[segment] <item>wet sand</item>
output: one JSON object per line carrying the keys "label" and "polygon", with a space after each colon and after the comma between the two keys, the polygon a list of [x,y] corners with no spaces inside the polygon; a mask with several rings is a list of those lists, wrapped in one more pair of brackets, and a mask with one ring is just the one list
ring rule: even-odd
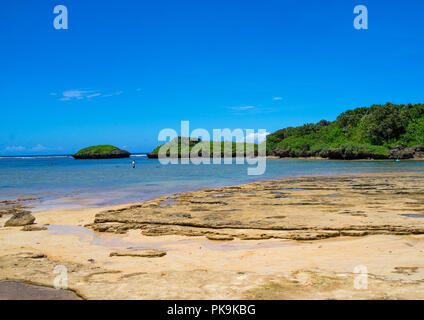
{"label": "wet sand", "polygon": [[0,300],[79,300],[78,296],[73,292],[65,290],[52,288],[43,286],[39,286],[15,281],[2,281],[0,284]]}
{"label": "wet sand", "polygon": [[[47,230],[25,232],[16,227],[0,228],[0,279],[25,281],[52,287],[56,275],[53,271],[58,264],[67,268],[69,288],[88,299],[424,299],[424,218],[418,217],[424,213],[424,175],[386,175],[381,176],[329,177],[307,177],[258,182],[244,185],[204,190],[159,198],[139,204],[79,210],[59,209],[34,213],[38,226],[46,225]],[[367,288],[354,288],[359,275],[354,272],[364,267],[369,271]],[[156,250],[167,253],[157,256],[125,256],[125,252],[131,253],[143,249]],[[7,219],[6,214],[0,220],[2,227]],[[110,256],[116,250],[124,255]]]}

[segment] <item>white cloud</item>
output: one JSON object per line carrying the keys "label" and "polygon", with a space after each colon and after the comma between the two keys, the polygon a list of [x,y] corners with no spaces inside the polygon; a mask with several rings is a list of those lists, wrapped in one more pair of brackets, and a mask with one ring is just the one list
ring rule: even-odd
{"label": "white cloud", "polygon": [[75,99],[80,100],[89,96],[93,94],[93,91],[74,90],[67,90],[62,93],[62,98],[58,99],[61,101],[67,101]]}
{"label": "white cloud", "polygon": [[93,93],[95,94],[88,95],[87,98],[91,98],[99,96],[101,96],[101,93]]}
{"label": "white cloud", "polygon": [[101,91],[97,90],[87,90],[74,89],[70,90],[67,90],[62,93],[62,97],[58,99],[60,100],[58,101],[65,101],[78,100],[89,99],[97,97],[110,97],[116,95],[120,95],[124,92],[122,91],[118,91],[114,93],[103,94]]}
{"label": "white cloud", "polygon": [[231,107],[231,109],[236,110],[247,110],[252,109],[255,107],[253,106],[242,106],[238,107]]}
{"label": "white cloud", "polygon": [[5,149],[5,151],[13,152],[18,151],[24,151],[25,149],[25,147],[21,146],[7,146]]}
{"label": "white cloud", "polygon": [[259,144],[266,140],[266,136],[270,134],[271,133],[266,132],[264,133],[252,133],[247,135],[246,137],[246,141],[248,142],[252,142],[259,143]]}
{"label": "white cloud", "polygon": [[282,97],[273,97],[273,100],[282,100]]}
{"label": "white cloud", "polygon": [[40,144],[38,144],[31,149],[33,151],[40,151],[47,150],[47,148]]}

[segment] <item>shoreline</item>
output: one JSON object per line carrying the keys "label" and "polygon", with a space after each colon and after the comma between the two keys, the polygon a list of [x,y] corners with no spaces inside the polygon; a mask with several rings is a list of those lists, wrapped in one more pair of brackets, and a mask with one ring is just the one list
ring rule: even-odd
{"label": "shoreline", "polygon": [[[4,197],[0,200],[11,199],[30,195],[40,199],[27,204],[34,206],[37,211],[53,208],[69,207],[84,208],[87,204],[94,207],[150,200],[156,197],[179,192],[195,191],[201,188],[233,185],[243,183],[303,175],[321,175],[358,174],[370,172],[398,171],[403,172],[419,171],[424,169],[423,162],[412,161],[395,163],[387,160],[375,161],[369,160],[365,161],[357,160],[351,162],[347,161],[303,158],[304,159],[282,158],[280,162],[276,158],[267,160],[266,172],[259,176],[248,176],[244,171],[250,165],[240,166],[235,165],[223,166],[161,166],[157,161],[141,160],[136,169],[132,169],[128,160],[115,161],[111,160],[100,161],[92,166],[87,162],[76,162],[68,159],[55,161],[33,160],[34,169],[25,174],[21,174],[25,168],[20,168],[19,159],[10,171],[7,166],[0,172],[6,174],[4,184]],[[37,182],[37,187],[30,188],[33,176],[45,177]]]}
{"label": "shoreline", "polygon": [[[286,157],[270,156],[266,156],[266,159],[281,160],[314,160],[325,161],[346,162],[359,162],[363,161],[378,162],[396,162],[396,159],[374,159],[370,158],[358,159],[333,159],[318,157]],[[410,158],[408,159],[401,159],[399,160],[403,162],[412,161],[424,161],[424,158]]]}
{"label": "shoreline", "polygon": [[[53,271],[56,265],[67,266],[69,289],[84,299],[367,299],[394,299],[405,298],[424,299],[424,289],[421,282],[424,277],[424,219],[403,217],[404,212],[414,214],[424,213],[422,198],[424,194],[423,173],[388,173],[363,175],[291,177],[195,191],[157,198],[139,203],[78,210],[62,208],[34,213],[37,225],[45,225],[48,230],[27,232],[15,227],[0,228],[0,243],[3,249],[0,255],[0,281],[13,280],[52,287],[56,275]],[[369,269],[369,290],[357,290],[352,286],[355,276],[353,271],[356,265],[365,265]],[[153,257],[127,256],[141,251],[152,250],[165,252],[164,256]],[[109,256],[114,252],[123,252],[124,256]],[[371,201],[368,205],[360,198],[364,196]],[[0,220],[1,227],[8,217],[2,216]]]}
{"label": "shoreline", "polygon": [[[300,175],[265,177],[258,177],[251,181],[231,183],[227,182],[209,186],[203,186],[196,188],[181,191],[177,190],[157,195],[152,195],[140,201],[121,202],[115,199],[110,202],[103,197],[99,198],[89,197],[97,191],[86,192],[74,198],[68,198],[67,194],[60,195],[58,198],[53,198],[43,199],[39,197],[39,193],[23,193],[17,198],[11,197],[0,199],[0,203],[19,201],[28,198],[29,200],[27,208],[30,209],[34,208],[34,212],[40,212],[59,209],[60,210],[64,209],[77,210],[87,208],[105,208],[113,206],[126,206],[135,205],[143,202],[155,200],[157,198],[171,196],[177,193],[187,193],[194,192],[206,189],[210,189],[237,186],[258,182],[262,182],[298,178],[323,177],[343,177],[358,176],[356,177],[369,176],[404,175],[424,175],[423,171],[413,171],[405,172],[387,171],[384,173],[341,173],[337,172],[331,174],[327,173],[320,173],[305,175]],[[322,161],[337,162],[361,162],[365,161],[376,162],[387,162],[390,160],[335,160],[321,159]],[[285,161],[298,160],[313,161],[318,159],[302,158],[277,158],[276,160],[281,160]],[[63,199],[61,203],[57,205],[50,203],[58,199]],[[419,159],[409,159],[401,161],[424,161]],[[39,205],[31,201],[37,202],[42,201]],[[95,202],[102,202],[104,203],[98,204]]]}

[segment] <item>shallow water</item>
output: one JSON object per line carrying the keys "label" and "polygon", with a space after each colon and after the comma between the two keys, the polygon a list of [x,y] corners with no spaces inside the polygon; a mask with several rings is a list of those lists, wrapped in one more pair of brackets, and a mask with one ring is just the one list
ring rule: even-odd
{"label": "shallow water", "polygon": [[407,217],[416,218],[424,218],[424,214],[403,214],[403,216]]}
{"label": "shallow water", "polygon": [[50,231],[52,231],[52,235],[70,235],[78,237],[79,241],[84,242],[88,242],[91,244],[104,247],[118,248],[129,247],[133,246],[138,244],[129,242],[123,241],[121,237],[115,234],[97,233],[90,229],[82,226],[58,225],[49,225],[45,227]]}
{"label": "shallow water", "polygon": [[[41,198],[31,203],[35,210],[65,206],[73,208],[92,206],[96,207],[124,203],[137,202],[176,192],[192,191],[202,188],[232,185],[255,181],[286,177],[321,175],[342,175],[372,173],[400,173],[411,172],[424,173],[424,161],[345,161],[305,160],[288,160],[268,159],[265,174],[258,176],[247,176],[248,165],[223,165],[161,165],[157,159],[149,159],[143,156],[132,157],[128,159],[86,160],[75,160],[71,157],[47,157],[0,157],[0,200],[16,198],[22,196],[35,196]],[[136,169],[132,168],[131,164],[132,160],[136,160]]]}
{"label": "shallow water", "polygon": [[126,249],[130,250],[143,249],[156,249],[166,251],[179,250],[170,248],[169,246],[192,244],[196,244],[204,247],[207,249],[217,251],[226,251],[249,250],[265,248],[272,248],[277,247],[292,246],[297,244],[287,240],[283,240],[262,242],[251,244],[252,240],[240,241],[208,241],[196,239],[192,239],[175,241],[162,241],[142,244],[132,242],[124,241],[122,236],[114,234],[109,234],[94,232],[93,230],[80,226],[58,225],[47,225],[48,231],[52,231],[52,235],[70,235],[78,237],[79,241],[84,242],[88,242],[93,245],[101,246],[102,247]]}

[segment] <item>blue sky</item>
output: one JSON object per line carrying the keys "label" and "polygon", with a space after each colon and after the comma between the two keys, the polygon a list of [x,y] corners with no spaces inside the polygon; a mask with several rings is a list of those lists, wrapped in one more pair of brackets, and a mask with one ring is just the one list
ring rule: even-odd
{"label": "blue sky", "polygon": [[[334,120],[339,113],[349,108],[388,102],[398,103],[423,102],[424,46],[424,1],[329,0],[315,1],[252,0],[109,1],[93,0],[19,1],[5,0],[0,3],[0,105],[1,111],[0,154],[68,154],[88,145],[113,144],[133,152],[149,151],[158,144],[157,135],[163,127],[179,130],[180,120],[190,120],[191,129],[236,128],[266,129],[269,133],[286,126],[298,125],[323,119]],[[53,7],[59,4],[68,6],[69,30],[53,29]],[[360,4],[367,5],[369,12],[369,30],[355,30],[353,8]]]}

